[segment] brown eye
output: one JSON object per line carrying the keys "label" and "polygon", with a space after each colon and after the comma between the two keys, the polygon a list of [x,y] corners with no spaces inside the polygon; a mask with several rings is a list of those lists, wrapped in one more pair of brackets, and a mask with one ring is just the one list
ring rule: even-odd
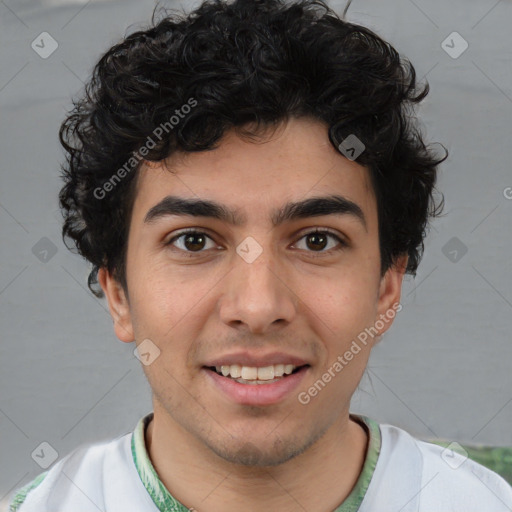
{"label": "brown eye", "polygon": [[195,251],[200,250],[205,247],[204,246],[206,239],[205,235],[199,234],[188,234],[184,235],[183,242],[184,246],[189,250]]}
{"label": "brown eye", "polygon": [[306,239],[308,247],[317,250],[323,250],[328,242],[328,238],[325,233],[314,232],[306,235]]}
{"label": "brown eye", "polygon": [[[305,240],[305,244],[307,252],[316,252],[321,254],[319,255],[333,251],[340,250],[348,246],[346,242],[337,235],[328,231],[315,230],[305,234],[299,240]],[[328,247],[331,239],[338,243],[333,243],[328,250],[324,250]]]}
{"label": "brown eye", "polygon": [[[189,231],[183,232],[172,238],[166,245],[174,245],[176,241],[180,241],[180,244],[176,247],[180,250],[187,252],[202,252],[206,248],[210,248],[215,247],[215,245],[210,237],[205,233],[198,231],[191,230]],[[212,241],[212,247],[205,247],[208,240]]]}

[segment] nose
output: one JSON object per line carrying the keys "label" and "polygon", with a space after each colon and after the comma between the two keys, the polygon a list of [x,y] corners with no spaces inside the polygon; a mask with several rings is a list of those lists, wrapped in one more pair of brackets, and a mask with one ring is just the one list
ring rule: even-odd
{"label": "nose", "polygon": [[297,310],[299,299],[293,290],[293,286],[282,265],[277,262],[275,257],[270,250],[264,250],[255,260],[249,263],[237,254],[234,257],[233,267],[224,280],[224,288],[222,296],[218,302],[220,318],[227,325],[237,328],[243,328],[255,334],[264,334],[273,330],[282,328],[292,322]]}

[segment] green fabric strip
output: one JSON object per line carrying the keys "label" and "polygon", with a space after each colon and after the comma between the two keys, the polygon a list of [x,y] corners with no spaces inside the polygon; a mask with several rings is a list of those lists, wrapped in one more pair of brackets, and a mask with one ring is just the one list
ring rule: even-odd
{"label": "green fabric strip", "polygon": [[[174,498],[160,480],[151,462],[145,446],[145,431],[153,416],[153,412],[140,419],[132,435],[131,446],[133,458],[137,471],[144,486],[160,512],[189,512],[188,508]],[[363,426],[369,434],[369,443],[363,469],[353,489],[347,499],[333,512],[356,512],[359,508],[365,495],[372,478],[381,447],[381,437],[378,423],[368,417],[357,415],[350,416]]]}
{"label": "green fabric strip", "polygon": [[133,459],[142,482],[155,504],[161,512],[187,512],[190,510],[175,499],[169,492],[160,480],[149,458],[145,444],[145,430],[153,417],[153,413],[151,413],[140,419],[132,435],[132,440],[131,444]]}
{"label": "green fabric strip", "polygon": [[37,476],[36,478],[18,490],[15,495],[11,503],[9,508],[9,512],[16,512],[26,499],[27,495],[31,490],[35,488],[42,482],[44,478],[48,473],[48,471],[45,471]]}
{"label": "green fabric strip", "polygon": [[369,439],[367,452],[361,473],[354,487],[349,495],[343,502],[334,512],[357,512],[359,509],[365,496],[374,473],[376,465],[381,449],[381,435],[379,425],[377,422],[365,416],[350,414],[351,418],[358,422],[366,429]]}

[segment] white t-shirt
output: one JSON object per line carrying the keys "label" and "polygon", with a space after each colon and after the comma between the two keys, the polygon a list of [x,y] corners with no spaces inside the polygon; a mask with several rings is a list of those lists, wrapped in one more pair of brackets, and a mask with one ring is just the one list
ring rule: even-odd
{"label": "white t-shirt", "polygon": [[[367,417],[352,415],[369,432],[369,444],[362,472],[350,496],[332,512],[510,512],[512,508],[512,488],[501,476],[453,451],[416,439],[400,428],[385,424],[379,424]],[[186,506],[175,499],[163,485],[150,461],[144,442],[145,429],[151,420],[153,412],[140,419],[134,431],[107,442],[81,446],[56,463],[53,467],[16,492],[11,500],[10,512],[186,512],[193,509],[193,504]]]}

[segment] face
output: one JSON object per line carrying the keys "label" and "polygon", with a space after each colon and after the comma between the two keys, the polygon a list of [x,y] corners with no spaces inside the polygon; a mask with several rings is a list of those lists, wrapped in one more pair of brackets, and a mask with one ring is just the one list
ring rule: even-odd
{"label": "face", "polygon": [[[367,343],[353,344],[368,327],[382,334],[392,324],[391,315],[382,318],[399,303],[402,272],[392,268],[381,278],[376,200],[367,169],[345,158],[329,143],[326,125],[310,119],[293,119],[262,141],[247,141],[228,131],[216,150],[172,156],[165,164],[145,166],[140,171],[129,231],[126,267],[128,296],[104,269],[99,275],[115,323],[116,335],[124,342],[136,341],[150,364],[142,365],[153,391],[155,412],[170,430],[186,432],[198,448],[209,450],[226,461],[250,465],[278,465],[301,453],[341,421],[348,420],[349,403],[365,369],[371,347],[379,337],[367,336]],[[205,204],[194,207],[178,200],[215,202],[220,208]],[[230,371],[227,376],[219,375],[216,370]]]}

